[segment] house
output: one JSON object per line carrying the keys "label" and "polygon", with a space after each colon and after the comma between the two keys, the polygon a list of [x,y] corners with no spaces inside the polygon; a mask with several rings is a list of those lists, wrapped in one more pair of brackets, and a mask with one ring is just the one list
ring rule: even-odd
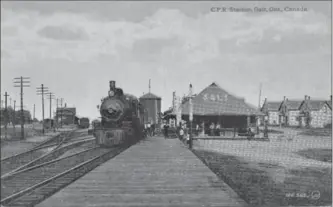
{"label": "house", "polygon": [[299,108],[300,112],[299,116],[300,126],[304,127],[319,128],[323,128],[330,124],[332,124],[332,96],[330,96],[330,101],[322,100],[312,100],[309,96],[305,96],[305,97],[301,104]]}
{"label": "house", "polygon": [[[268,103],[267,99],[266,97],[263,105],[261,108],[261,112],[267,115],[268,117],[268,125],[275,126],[273,125],[278,125],[280,124],[279,111],[280,106],[282,103],[281,101],[269,102]],[[262,123],[264,123],[262,119],[261,122]]]}
{"label": "house", "polygon": [[279,108],[279,120],[281,125],[284,126],[299,126],[300,122],[299,121],[299,108],[302,102],[302,100],[290,100],[284,96],[283,102],[281,104]]}

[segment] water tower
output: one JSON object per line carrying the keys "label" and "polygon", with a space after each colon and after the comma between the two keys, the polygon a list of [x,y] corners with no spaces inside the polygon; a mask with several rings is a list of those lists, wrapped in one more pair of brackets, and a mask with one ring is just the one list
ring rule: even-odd
{"label": "water tower", "polygon": [[161,98],[150,92],[150,79],[149,81],[149,92],[145,94],[139,98],[140,102],[144,107],[146,111],[145,112],[145,123],[149,122],[152,124],[157,124],[159,127],[161,123],[160,117],[161,109]]}

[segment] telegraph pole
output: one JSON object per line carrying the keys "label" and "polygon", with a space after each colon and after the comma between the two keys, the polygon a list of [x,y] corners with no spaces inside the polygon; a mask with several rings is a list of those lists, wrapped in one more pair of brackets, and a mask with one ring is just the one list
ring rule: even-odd
{"label": "telegraph pole", "polygon": [[[261,99],[262,87],[262,83],[260,83],[259,92],[259,97],[258,106],[258,110],[261,111],[260,108],[261,110]],[[259,136],[259,132],[260,128],[259,130],[260,120],[258,116],[257,118],[257,133]]]}
{"label": "telegraph pole", "polygon": [[59,100],[57,97],[56,102],[56,118],[57,130],[59,127],[59,122],[58,124],[59,121],[58,112],[59,108],[58,110],[58,104]]}
{"label": "telegraph pole", "polygon": [[33,120],[35,120],[35,105],[34,103],[33,112]]}
{"label": "telegraph pole", "polygon": [[192,127],[193,117],[193,110],[192,95],[192,84],[190,84],[189,87],[189,115],[190,127],[189,142],[189,148],[192,149],[193,145]]}
{"label": "telegraph pole", "polygon": [[21,84],[19,85],[14,85],[14,87],[20,87],[21,91],[20,96],[21,94],[21,139],[24,139],[24,119],[25,121],[23,106],[23,88],[26,87],[31,87],[28,85],[23,85],[26,84],[30,84],[30,77],[24,77],[20,76],[22,77],[14,78],[14,84]]}
{"label": "telegraph pole", "polygon": [[4,116],[5,124],[4,122],[5,126],[4,126],[5,128],[5,139],[7,139],[7,128],[8,118],[7,103],[7,97],[9,96],[6,91],[4,97],[5,95],[5,105]]}
{"label": "telegraph pole", "polygon": [[62,121],[63,115],[63,110],[62,106],[63,102],[63,98],[61,98],[60,101],[61,108],[59,109],[61,109],[60,113],[61,119],[60,127],[62,128],[62,123],[63,125]]}
{"label": "telegraph pole", "polygon": [[14,100],[13,117],[12,115],[13,119],[12,117],[12,122],[14,130],[15,130],[16,118],[16,108],[15,110],[16,104],[16,100]]}
{"label": "telegraph pole", "polygon": [[49,111],[50,115],[50,119],[52,119],[52,99],[54,99],[54,93],[50,92],[46,94],[48,96],[50,103],[50,107]]}
{"label": "telegraph pole", "polygon": [[37,88],[37,95],[42,95],[42,121],[43,119],[42,124],[42,131],[43,135],[45,133],[44,124],[44,98],[45,92],[48,92],[48,87],[44,87],[44,86],[42,83],[40,88]]}

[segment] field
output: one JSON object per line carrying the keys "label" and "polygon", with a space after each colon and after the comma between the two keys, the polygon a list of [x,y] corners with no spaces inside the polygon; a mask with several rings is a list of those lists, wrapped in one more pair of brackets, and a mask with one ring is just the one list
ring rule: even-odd
{"label": "field", "polygon": [[[285,136],[278,135],[269,142],[264,142],[229,140],[199,140],[194,142],[194,152],[219,176],[227,183],[245,200],[253,206],[288,206],[286,205],[305,206],[332,205],[332,164],[331,137],[327,136],[326,137],[299,135],[290,139],[286,137],[290,136],[285,132]],[[317,192],[320,192],[320,198],[315,197]]]}
{"label": "field", "polygon": [[[28,124],[24,126],[24,131],[26,139],[27,138],[38,136],[42,136],[42,124],[38,123],[33,123],[35,124]],[[16,125],[15,128],[12,126],[8,126],[7,129],[7,140],[19,140],[21,136],[21,127],[20,125]],[[4,126],[1,126],[1,141],[3,141],[5,137],[5,131]],[[64,126],[63,128],[58,130],[59,131],[66,131],[75,126]],[[45,129],[44,132],[46,133],[48,133],[55,132],[51,129]]]}
{"label": "field", "polygon": [[[21,140],[21,126],[19,125],[15,126],[15,131],[13,127],[7,127],[7,139],[5,139],[4,132],[4,128],[5,127],[1,126],[1,156],[2,160],[5,157],[11,156],[15,154],[21,153],[30,149],[34,146],[52,136],[54,136],[58,133],[51,130],[45,130],[45,134],[43,136],[42,131],[42,125],[37,123],[38,124],[34,124],[34,126],[30,125],[25,125],[25,130],[24,128],[25,136],[25,140]],[[68,131],[72,126],[67,126],[62,129],[59,129],[58,132],[64,131]]]}

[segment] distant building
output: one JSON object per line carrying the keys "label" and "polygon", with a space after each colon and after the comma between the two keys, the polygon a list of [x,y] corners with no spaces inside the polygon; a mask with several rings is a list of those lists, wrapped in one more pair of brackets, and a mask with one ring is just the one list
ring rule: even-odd
{"label": "distant building", "polygon": [[277,101],[275,102],[268,102],[266,98],[261,110],[263,113],[268,115],[268,124],[271,125],[292,126],[293,127],[303,127],[322,128],[329,124],[332,124],[332,99],[328,101],[326,100],[311,100],[309,96],[305,96],[304,100],[290,100],[285,97],[282,102]]}
{"label": "distant building", "polygon": [[332,97],[331,95],[330,100],[326,101],[327,100],[311,100],[310,96],[305,96],[305,97],[301,104],[299,108],[300,110],[299,116],[300,126],[304,127],[321,128],[325,127],[330,124],[332,124]]}
{"label": "distant building", "polygon": [[280,121],[281,125],[286,126],[299,126],[299,111],[300,113],[299,108],[302,102],[302,100],[289,100],[288,98],[284,97],[284,99],[279,109],[280,115]]}
{"label": "distant building", "polygon": [[59,124],[62,120],[62,124],[66,125],[75,124],[76,116],[76,108],[69,108],[66,107],[62,108],[57,108],[56,113],[56,118],[55,118]]}
{"label": "distant building", "polygon": [[[269,102],[268,103],[267,99],[266,97],[263,106],[261,108],[261,112],[262,112],[268,116],[268,125],[279,125],[280,123],[279,113],[279,109],[282,103],[281,101]],[[264,123],[262,119],[260,123]]]}

